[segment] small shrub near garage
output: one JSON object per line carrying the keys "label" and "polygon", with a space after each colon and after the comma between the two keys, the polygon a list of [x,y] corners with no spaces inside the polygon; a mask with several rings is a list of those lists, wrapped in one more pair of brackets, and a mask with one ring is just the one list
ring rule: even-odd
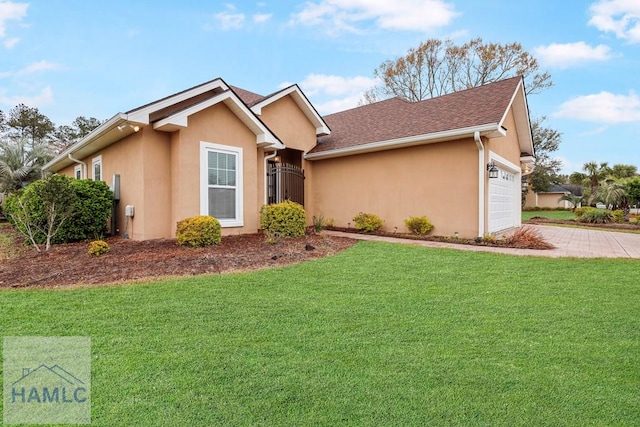
{"label": "small shrub near garage", "polygon": [[260,213],[260,225],[264,233],[270,238],[277,237],[299,237],[304,236],[306,229],[306,214],[303,206],[297,203],[290,201],[285,201],[280,203],[262,206]]}
{"label": "small shrub near garage", "polygon": [[380,217],[375,214],[369,213],[365,213],[361,212],[353,218],[354,223],[357,230],[365,232],[372,232],[376,231],[381,228],[384,222]]}
{"label": "small shrub near garage", "polygon": [[221,244],[221,227],[219,221],[215,218],[211,216],[196,216],[181,220],[177,224],[176,239],[179,244],[184,246],[199,247]]}
{"label": "small shrub near garage", "polygon": [[609,210],[601,209],[592,209],[584,212],[578,219],[579,222],[597,224],[606,224],[614,222],[614,217],[613,213]]}
{"label": "small shrub near garage", "polygon": [[109,245],[106,241],[102,240],[95,240],[97,241],[92,241],[89,246],[88,253],[90,255],[99,256],[106,253],[110,250],[110,246]]}
{"label": "small shrub near garage", "polygon": [[414,217],[416,216],[404,220],[406,226],[410,233],[417,235],[425,235],[429,233],[434,227],[430,222],[426,216]]}

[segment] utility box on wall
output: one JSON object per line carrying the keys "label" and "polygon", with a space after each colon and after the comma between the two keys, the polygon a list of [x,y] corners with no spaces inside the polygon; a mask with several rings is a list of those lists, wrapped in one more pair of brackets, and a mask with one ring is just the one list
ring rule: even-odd
{"label": "utility box on wall", "polygon": [[134,217],[135,210],[133,205],[126,205],[125,208],[125,217],[129,217],[130,218]]}

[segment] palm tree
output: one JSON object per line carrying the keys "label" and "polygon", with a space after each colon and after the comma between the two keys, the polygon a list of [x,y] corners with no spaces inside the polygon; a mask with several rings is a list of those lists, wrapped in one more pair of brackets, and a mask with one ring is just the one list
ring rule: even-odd
{"label": "palm tree", "polygon": [[629,197],[625,185],[619,182],[612,182],[603,186],[600,192],[600,200],[608,206],[610,206],[614,209],[618,209],[623,210],[625,221],[629,221],[630,208]]}
{"label": "palm tree", "polygon": [[590,199],[589,199],[592,204],[598,199],[598,190],[601,181],[605,179],[610,173],[610,169],[607,162],[603,162],[598,165],[597,162],[591,161],[593,162],[588,162],[583,165],[583,169],[586,173],[586,176],[589,181],[591,191],[590,194]]}
{"label": "palm tree", "polygon": [[572,211],[575,211],[576,208],[584,202],[583,196],[579,196],[569,192],[570,193],[566,193],[557,200],[560,201],[567,201],[572,204]]}
{"label": "palm tree", "polygon": [[41,178],[42,172],[42,167],[51,157],[50,151],[45,144],[36,144],[31,147],[27,140],[23,138],[18,140],[8,141],[0,141],[0,192],[6,193],[10,193],[23,188],[31,182]]}

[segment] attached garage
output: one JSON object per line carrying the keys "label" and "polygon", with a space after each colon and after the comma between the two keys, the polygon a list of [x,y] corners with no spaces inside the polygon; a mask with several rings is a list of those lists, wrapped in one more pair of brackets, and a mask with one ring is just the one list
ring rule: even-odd
{"label": "attached garage", "polygon": [[498,171],[498,177],[489,179],[488,216],[488,233],[494,233],[511,228],[520,226],[521,222],[519,217],[520,213],[520,193],[521,189],[520,178],[520,173],[513,171],[502,165],[496,164]]}

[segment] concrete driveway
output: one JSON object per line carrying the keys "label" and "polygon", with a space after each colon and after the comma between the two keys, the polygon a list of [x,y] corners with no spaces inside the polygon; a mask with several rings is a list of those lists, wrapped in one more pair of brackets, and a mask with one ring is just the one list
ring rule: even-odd
{"label": "concrete driveway", "polygon": [[555,249],[548,250],[517,249],[466,245],[438,242],[418,241],[403,239],[330,231],[326,231],[327,234],[349,237],[361,240],[382,241],[416,245],[430,247],[448,248],[464,250],[500,253],[518,255],[556,257],[603,258],[633,258],[640,259],[640,234],[625,233],[596,230],[584,228],[574,228],[553,226],[527,225],[538,230],[547,241],[555,246]]}

